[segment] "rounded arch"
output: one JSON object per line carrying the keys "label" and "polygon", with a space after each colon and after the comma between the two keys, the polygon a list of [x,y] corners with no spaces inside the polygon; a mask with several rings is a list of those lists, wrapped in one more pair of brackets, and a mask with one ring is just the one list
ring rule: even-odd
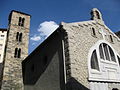
{"label": "rounded arch", "polygon": [[91,12],[91,19],[94,20],[102,20],[102,15],[98,9],[97,8],[93,8]]}
{"label": "rounded arch", "polygon": [[[120,67],[117,57],[118,54],[117,53],[110,43],[104,40],[100,40],[94,44],[90,49],[88,55],[88,66],[89,80],[100,80],[104,81],[105,79],[109,81],[114,79],[115,80],[119,78],[116,76],[120,76],[115,72],[119,72],[119,67]],[[109,57],[111,57],[110,61],[103,58],[101,60],[100,54],[103,55],[100,53],[100,49],[99,49],[101,46],[103,47],[104,50],[106,47],[106,51],[107,49],[109,50],[108,54],[112,56]],[[94,52],[95,50],[96,52],[98,63],[99,71],[98,68],[91,68],[91,58]],[[110,73],[114,74],[114,76],[110,76],[109,72]],[[105,51],[104,54],[105,56]],[[103,45],[105,46],[102,46],[102,45]],[[114,61],[115,60],[117,61]],[[107,76],[104,76],[105,75]],[[98,78],[99,77],[101,78]]]}
{"label": "rounded arch", "polygon": [[[101,58],[103,58],[104,59],[105,58],[100,56],[100,54],[103,55],[103,53],[100,52],[101,45],[104,44],[104,47],[107,46],[108,49],[109,49],[109,55],[111,55],[111,60],[109,61],[109,60],[104,60],[105,62],[107,62],[107,63],[112,63],[118,65],[119,63],[118,64],[117,53],[110,43],[104,40],[100,40],[94,44],[90,49],[88,54],[88,73],[89,73],[89,76],[91,74],[91,71],[95,71],[95,73],[100,73],[101,72],[101,68],[100,67],[101,66]],[[91,68],[91,58],[94,51],[94,50],[96,50],[97,58],[98,58],[98,65],[99,65],[99,70],[94,70]],[[114,60],[116,60],[115,62]],[[105,57],[106,58],[106,57]],[[113,59],[113,60],[112,59]],[[112,61],[111,60],[112,60]]]}

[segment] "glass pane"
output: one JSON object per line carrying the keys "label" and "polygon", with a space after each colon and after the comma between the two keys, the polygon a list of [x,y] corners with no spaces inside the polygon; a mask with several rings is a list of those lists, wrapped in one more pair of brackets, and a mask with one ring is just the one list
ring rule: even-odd
{"label": "glass pane", "polygon": [[102,47],[102,44],[100,44],[99,48],[100,58],[105,60]]}
{"label": "glass pane", "polygon": [[109,45],[109,50],[111,58],[112,61],[116,62],[115,56],[113,51]]}
{"label": "glass pane", "polygon": [[99,70],[98,60],[96,52],[96,50],[94,50],[91,57],[91,68],[94,69]]}
{"label": "glass pane", "polygon": [[117,56],[119,64],[120,67],[120,57],[118,56]]}
{"label": "glass pane", "polygon": [[103,46],[105,54],[106,60],[109,60],[110,62],[109,52],[108,54],[107,44],[103,43]]}

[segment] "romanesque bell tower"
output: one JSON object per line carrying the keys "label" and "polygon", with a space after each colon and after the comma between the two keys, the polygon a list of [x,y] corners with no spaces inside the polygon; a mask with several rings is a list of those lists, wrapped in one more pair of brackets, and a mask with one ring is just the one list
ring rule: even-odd
{"label": "romanesque bell tower", "polygon": [[4,59],[4,63],[3,76],[1,90],[23,90],[23,86],[22,71],[21,63],[28,55],[28,46],[29,36],[30,20],[30,15],[28,14],[23,13],[18,11],[12,10],[9,16],[8,32],[7,37],[7,38],[5,54]]}

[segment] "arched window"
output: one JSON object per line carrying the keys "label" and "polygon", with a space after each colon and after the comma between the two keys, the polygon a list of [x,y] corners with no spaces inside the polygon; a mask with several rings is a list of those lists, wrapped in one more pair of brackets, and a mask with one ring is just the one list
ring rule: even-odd
{"label": "arched window", "polygon": [[113,42],[113,38],[111,34],[110,37],[110,41]]}
{"label": "arched window", "polygon": [[105,60],[103,49],[103,45],[101,43],[99,47],[100,58],[104,60]]}
{"label": "arched window", "polygon": [[94,28],[92,28],[92,35],[95,36],[96,36],[96,33]]}
{"label": "arched window", "polygon": [[108,46],[110,54],[111,60],[115,62],[116,62],[115,55],[113,51],[110,46]]}
{"label": "arched window", "polygon": [[25,26],[24,25],[25,18],[22,18],[22,22],[21,26]]}
{"label": "arched window", "polygon": [[103,47],[106,59],[107,60],[111,61],[110,60],[108,49],[108,45],[104,43],[103,42]]}
{"label": "arched window", "polygon": [[99,70],[98,60],[96,50],[94,50],[91,57],[91,68],[94,69]]}
{"label": "arched window", "polygon": [[16,58],[18,54],[18,48],[15,48],[14,58],[15,57]]}
{"label": "arched window", "polygon": [[19,42],[23,41],[22,40],[22,33],[20,33],[19,36]]}
{"label": "arched window", "polygon": [[21,56],[21,49],[19,47],[18,54],[18,58],[22,57]]}
{"label": "arched window", "polygon": [[20,16],[19,19],[18,25],[21,26],[22,18]]}
{"label": "arched window", "polygon": [[17,32],[16,37],[17,42],[19,37],[19,32]]}
{"label": "arched window", "polygon": [[97,19],[100,19],[100,15],[98,11],[95,11]]}
{"label": "arched window", "polygon": [[23,18],[19,17],[19,20],[18,25],[20,26],[24,26],[25,18]]}
{"label": "arched window", "polygon": [[14,57],[16,58],[20,58],[21,56],[21,49],[19,48],[20,49],[16,48],[15,49]]}
{"label": "arched window", "polygon": [[118,60],[119,64],[120,67],[120,57],[117,55]]}
{"label": "arched window", "polygon": [[111,47],[105,43],[101,43],[103,44],[100,44],[99,49],[100,57],[102,60],[106,60],[116,62],[115,55]]}

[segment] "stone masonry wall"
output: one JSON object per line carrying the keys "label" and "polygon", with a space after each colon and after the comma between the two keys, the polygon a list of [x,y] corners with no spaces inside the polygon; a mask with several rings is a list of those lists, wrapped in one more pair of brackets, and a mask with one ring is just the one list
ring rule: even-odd
{"label": "stone masonry wall", "polygon": [[[28,46],[29,36],[30,16],[24,15],[20,13],[14,12],[12,12],[11,21],[9,25],[8,31],[7,44],[5,56],[4,70],[3,75],[2,85],[1,90],[23,90],[22,70],[21,66],[22,67],[21,63],[28,55]],[[14,58],[15,48],[21,48],[21,58]],[[18,26],[18,23],[19,17],[24,17],[25,19],[25,23],[24,27]],[[16,36],[17,32],[23,33],[22,34],[22,42],[20,42],[16,41]]]}
{"label": "stone masonry wall", "polygon": [[[91,47],[99,40],[103,40],[103,37],[101,33],[99,32],[100,28],[103,28],[107,33],[107,35],[105,37],[107,41],[111,43],[114,48],[116,49],[119,54],[120,54],[120,50],[119,49],[120,43],[117,37],[111,32],[110,31],[104,24],[103,22],[97,22],[93,20],[89,21],[73,23],[62,23],[63,27],[63,28],[66,32],[68,36],[67,38],[68,38],[69,53],[70,61],[70,74],[71,72],[70,77],[72,78],[71,81],[72,84],[68,85],[71,87],[69,90],[89,90],[90,88],[89,82],[88,80],[89,76],[88,71],[88,54]],[[114,43],[111,42],[109,38],[109,34],[113,35],[114,41]],[[94,36],[92,32],[92,28],[95,28],[96,35]],[[116,85],[111,83],[109,84],[113,86],[111,87],[115,87]],[[68,67],[67,65],[66,67]],[[110,88],[109,90],[111,90]]]}

